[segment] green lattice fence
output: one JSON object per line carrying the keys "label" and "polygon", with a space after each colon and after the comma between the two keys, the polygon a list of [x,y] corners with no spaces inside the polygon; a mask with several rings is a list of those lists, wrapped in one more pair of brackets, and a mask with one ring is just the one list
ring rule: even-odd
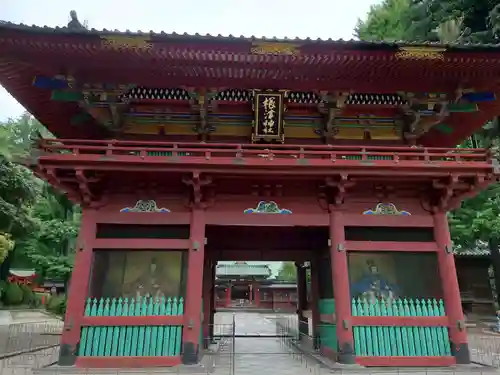
{"label": "green lattice fence", "polygon": [[[442,326],[425,327],[421,326],[353,326],[355,353],[359,356],[451,356],[448,332],[448,327]],[[388,303],[376,300],[372,301],[352,299],[352,315],[360,317],[445,317],[444,305],[442,300],[430,299],[426,300],[398,299]]]}
{"label": "green lattice fence", "polygon": [[[112,326],[90,326],[82,328],[79,350],[79,356],[115,357],[168,356],[180,356],[182,335],[182,326],[126,326],[114,325]],[[126,317],[157,316],[176,316],[183,315],[184,309],[184,298],[155,299],[151,298],[126,299],[118,298],[87,299],[85,311],[85,316],[92,317]]]}

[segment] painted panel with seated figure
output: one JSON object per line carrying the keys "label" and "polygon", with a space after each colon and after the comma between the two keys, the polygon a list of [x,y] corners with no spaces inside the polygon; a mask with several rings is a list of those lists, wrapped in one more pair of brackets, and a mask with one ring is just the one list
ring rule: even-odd
{"label": "painted panel with seated figure", "polygon": [[348,255],[350,285],[351,297],[373,301],[378,300],[390,301],[402,298],[439,298],[443,295],[438,282],[439,278],[436,254],[386,252],[374,253],[355,252]]}
{"label": "painted panel with seated figure", "polygon": [[184,295],[185,289],[184,281],[185,275],[184,271],[183,251],[125,251],[96,251],[95,254],[91,280],[89,297],[96,298],[119,297],[134,298],[147,297],[158,298],[179,297]]}

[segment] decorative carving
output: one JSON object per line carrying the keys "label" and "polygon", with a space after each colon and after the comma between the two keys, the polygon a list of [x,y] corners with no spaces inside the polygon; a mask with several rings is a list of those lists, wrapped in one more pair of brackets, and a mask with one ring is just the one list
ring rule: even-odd
{"label": "decorative carving", "polygon": [[411,214],[410,212],[402,210],[401,211],[397,209],[395,205],[392,203],[378,203],[376,206],[375,210],[370,209],[363,212],[363,215],[395,215],[410,216]]}
{"label": "decorative carving", "polygon": [[283,113],[285,112],[284,99],[285,93],[281,92],[265,92],[255,94],[253,107],[254,113],[252,141],[254,142],[259,140],[268,141],[276,140],[282,142],[284,141],[283,126],[284,128]]}
{"label": "decorative carving", "polygon": [[120,212],[149,212],[147,213],[154,212],[169,213],[170,211],[169,209],[165,208],[159,208],[155,200],[138,200],[134,206],[132,207],[126,207],[121,209]]}
{"label": "decorative carving", "polygon": [[70,12],[70,16],[71,20],[68,24],[67,26],[69,30],[83,31],[87,30],[85,26],[78,20],[77,14],[75,10],[71,10]]}
{"label": "decorative carving", "polygon": [[148,50],[152,48],[152,43],[148,39],[143,37],[125,36],[105,36],[101,37],[103,46],[111,49],[118,50],[124,49],[137,50]]}
{"label": "decorative carving", "polygon": [[214,201],[214,192],[213,187],[209,186],[214,182],[210,176],[202,175],[198,172],[193,172],[192,176],[188,177],[183,177],[182,182],[190,188],[187,197],[186,206],[192,208],[200,208],[205,209],[213,205]]}
{"label": "decorative carving", "polygon": [[284,209],[280,208],[276,202],[272,201],[260,201],[255,208],[249,208],[244,210],[245,215],[246,214],[292,214],[292,211],[288,209]]}
{"label": "decorative carving", "polygon": [[254,43],[250,51],[252,54],[267,55],[285,55],[292,56],[300,54],[299,45],[287,43],[272,43],[262,42],[260,43]]}
{"label": "decorative carving", "polygon": [[396,58],[401,59],[407,59],[420,60],[424,59],[435,60],[444,60],[444,53],[446,50],[445,48],[427,47],[400,47],[398,52],[395,54]]}

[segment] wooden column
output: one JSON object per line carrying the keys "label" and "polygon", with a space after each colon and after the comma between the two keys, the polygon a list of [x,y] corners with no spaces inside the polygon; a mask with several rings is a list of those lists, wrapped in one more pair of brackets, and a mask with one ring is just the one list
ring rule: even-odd
{"label": "wooden column", "polygon": [[355,359],[353,341],[353,336],[351,322],[351,303],[349,287],[348,265],[345,247],[345,232],[343,218],[343,213],[337,208],[331,205],[330,210],[330,248],[331,268],[337,327],[338,352],[338,362],[345,364],[355,364]]}
{"label": "wooden column", "polygon": [[311,310],[312,328],[313,332],[312,333],[314,349],[319,349],[319,332],[318,328],[320,323],[319,302],[319,287],[320,289],[319,280],[319,260],[315,253],[314,256],[311,260]]}
{"label": "wooden column", "polygon": [[260,307],[260,283],[258,282],[254,282],[254,288],[253,288],[255,295],[255,305],[256,307]]}
{"label": "wooden column", "polygon": [[248,286],[249,294],[249,304],[252,304],[253,300],[253,285],[251,282]]}
{"label": "wooden column", "polygon": [[296,264],[297,282],[297,312],[299,320],[303,319],[303,312],[307,304],[307,294],[306,273],[306,269],[299,264]]}
{"label": "wooden column", "polygon": [[85,302],[88,296],[90,278],[93,256],[93,242],[96,236],[96,213],[95,209],[87,208],[83,208],[80,230],[76,247],[75,260],[68,294],[67,307],[65,315],[64,328],[61,339],[59,359],[58,363],[62,366],[74,366],[77,356],[78,346],[80,341],[81,323],[84,314],[85,306]]}
{"label": "wooden column", "polygon": [[449,319],[449,334],[451,343],[452,355],[455,356],[457,364],[470,364],[470,356],[464,318],[461,301],[460,293],[452,247],[446,212],[434,212],[434,233],[436,242],[438,246],[438,264],[446,313]]}
{"label": "wooden column", "polygon": [[232,286],[230,281],[229,283],[226,290],[226,301],[225,306],[228,307],[231,305],[231,290]]}
{"label": "wooden column", "polygon": [[208,348],[209,340],[210,313],[211,284],[211,278],[212,274],[211,265],[210,259],[205,258],[203,274],[203,336],[204,348]]}
{"label": "wooden column", "polygon": [[212,343],[214,339],[215,312],[216,314],[216,286],[215,282],[216,270],[216,263],[218,262],[212,261],[211,266],[211,289],[210,308],[209,331],[209,335]]}
{"label": "wooden column", "polygon": [[188,274],[184,316],[183,341],[182,360],[184,364],[194,364],[198,362],[199,350],[199,341],[201,326],[202,302],[203,277],[204,261],[205,233],[205,213],[203,209],[197,208],[193,208],[191,213],[190,232],[190,247],[188,257]]}
{"label": "wooden column", "polygon": [[300,265],[301,264],[296,263],[297,285],[297,313],[299,325],[299,332],[303,335],[308,335],[308,325],[305,321],[304,314],[303,315],[304,310],[307,306],[307,290],[306,269]]}

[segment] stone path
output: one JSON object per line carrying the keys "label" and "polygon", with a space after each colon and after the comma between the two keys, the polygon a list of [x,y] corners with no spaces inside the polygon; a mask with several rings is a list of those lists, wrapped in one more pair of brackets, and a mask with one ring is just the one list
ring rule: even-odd
{"label": "stone path", "polygon": [[23,351],[27,351],[51,345],[55,345],[59,343],[63,325],[62,321],[37,311],[17,311],[11,313],[11,320],[10,324],[0,324],[0,358],[6,355]]}
{"label": "stone path", "polygon": [[[223,357],[226,356],[226,360],[218,365],[215,374],[218,375],[230,375],[232,370],[232,363],[229,357],[232,351],[234,351],[234,369],[235,375],[254,375],[263,373],[277,375],[304,375],[312,371],[312,364],[306,361],[303,355],[296,353],[294,354],[289,348],[282,344],[278,338],[272,336],[276,336],[276,316],[267,316],[255,313],[236,313],[235,316],[236,327],[235,334],[241,336],[248,335],[249,337],[236,337],[234,344],[229,342],[227,346],[222,349]],[[230,324],[232,320],[232,314],[228,313],[220,313],[217,320],[224,324]],[[260,338],[251,337],[260,334]]]}
{"label": "stone path", "polygon": [[[246,313],[236,313],[235,317],[236,325],[236,335],[252,335],[261,334],[260,338],[246,337],[236,337],[234,349],[229,343],[223,349],[222,361],[218,364],[214,375],[232,375],[231,368],[230,353],[234,350],[234,375],[304,375],[311,374],[315,375],[332,374],[360,375],[377,374],[421,375],[456,374],[466,375],[495,374],[500,374],[496,369],[473,366],[462,368],[440,368],[403,368],[399,369],[375,368],[368,369],[350,368],[328,369],[309,358],[293,352],[288,348],[280,343],[279,339],[266,337],[266,335],[276,335],[276,319],[285,319],[292,320],[297,318],[293,315],[287,316],[281,315]],[[231,324],[232,318],[232,313],[219,313],[216,322],[220,324]]]}
{"label": "stone path", "polygon": [[[246,313],[236,313],[234,316],[236,324],[236,335],[240,336],[235,339],[234,344],[229,338],[222,346],[222,352],[213,369],[212,375],[305,375],[342,374],[356,375],[379,374],[420,375],[454,374],[471,375],[499,373],[492,369],[462,368],[455,371],[451,369],[394,369],[338,369],[332,370],[319,365],[315,360],[298,353],[285,345],[277,337],[269,337],[276,335],[276,319],[287,319],[291,321],[297,318],[293,315]],[[0,353],[39,347],[58,342],[62,323],[46,317],[47,321],[28,323],[34,316],[20,314],[17,320],[27,322],[0,326]],[[55,347],[0,360],[0,375],[33,375],[33,369],[48,365],[57,360],[59,347]],[[500,352],[500,337],[487,337],[471,335],[471,346],[473,358],[496,364],[498,360],[496,353]],[[229,334],[233,318],[232,312],[217,313],[215,320],[220,333]],[[113,370],[112,374],[176,374],[175,369],[159,369],[145,369]],[[110,373],[105,371],[92,371],[87,374]],[[207,374],[206,370],[198,372],[194,370],[191,374]],[[186,371],[178,371],[182,374]]]}

